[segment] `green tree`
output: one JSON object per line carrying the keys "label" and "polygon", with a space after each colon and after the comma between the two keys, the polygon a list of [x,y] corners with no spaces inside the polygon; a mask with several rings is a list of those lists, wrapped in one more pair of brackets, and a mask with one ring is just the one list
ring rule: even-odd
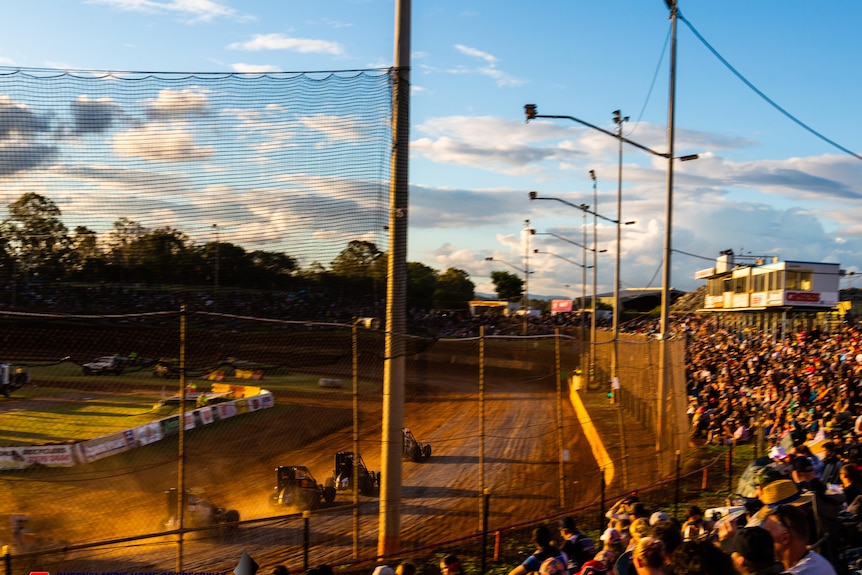
{"label": "green tree", "polygon": [[516,275],[505,271],[495,271],[491,273],[490,277],[495,287],[495,291],[499,300],[504,301],[517,301],[522,298],[524,291],[524,280]]}
{"label": "green tree", "polygon": [[55,279],[63,275],[65,262],[70,252],[70,242],[66,227],[60,219],[61,211],[52,200],[33,192],[24,193],[17,201],[8,204],[9,217],[2,224],[3,234],[9,241],[9,247],[18,260],[20,269],[24,271],[26,277],[39,276]]}
{"label": "green tree", "polygon": [[431,309],[434,295],[437,286],[439,272],[438,271],[424,264],[417,262],[407,262],[407,293],[408,305],[414,307],[424,309]]}
{"label": "green tree", "polygon": [[372,265],[383,254],[374,243],[360,240],[351,240],[345,249],[341,251],[331,263],[331,271],[337,275],[349,278],[364,278],[371,277]]}
{"label": "green tree", "polygon": [[150,231],[140,224],[126,217],[122,217],[113,223],[113,229],[108,233],[107,248],[109,263],[114,271],[112,279],[131,280],[132,272],[138,259],[135,249],[140,247],[139,240]]}
{"label": "green tree", "polygon": [[78,275],[84,278],[100,277],[106,263],[105,255],[99,245],[98,240],[98,234],[85,226],[77,226],[71,239],[71,254],[69,260],[69,274],[73,277]]}
{"label": "green tree", "polygon": [[469,274],[463,270],[455,268],[450,268],[437,277],[437,286],[433,296],[434,306],[438,309],[469,309],[469,301],[473,300],[475,296],[475,285],[469,278]]}

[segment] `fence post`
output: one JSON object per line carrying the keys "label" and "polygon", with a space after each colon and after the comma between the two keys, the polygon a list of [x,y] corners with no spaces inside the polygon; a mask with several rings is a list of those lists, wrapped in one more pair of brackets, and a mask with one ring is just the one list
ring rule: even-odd
{"label": "fence post", "polygon": [[728,491],[729,495],[733,493],[732,479],[733,471],[733,446],[734,442],[730,440],[729,445],[727,460]]}
{"label": "fence post", "polygon": [[310,535],[310,511],[304,511],[302,516],[303,518],[303,572],[306,572],[309,568],[309,563],[308,559],[309,557]]}
{"label": "fence post", "polygon": [[605,495],[606,486],[605,481],[604,468],[600,468],[600,499],[598,513],[598,519],[597,528],[599,531],[603,531],[605,520],[604,514],[605,502]]}
{"label": "fence post", "polygon": [[674,511],[674,518],[678,520],[679,514],[680,492],[681,470],[681,454],[680,450],[676,450],[676,475],[675,488]]}
{"label": "fence post", "polygon": [[485,488],[483,494],[483,514],[482,537],[481,562],[480,575],[484,575],[486,571],[487,545],[489,507],[490,493],[490,489]]}

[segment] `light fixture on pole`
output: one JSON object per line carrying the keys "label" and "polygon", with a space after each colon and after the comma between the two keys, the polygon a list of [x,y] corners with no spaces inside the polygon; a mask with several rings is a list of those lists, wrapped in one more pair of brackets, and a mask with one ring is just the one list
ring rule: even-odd
{"label": "light fixture on pole", "polygon": [[[534,235],[547,235],[581,248],[583,252],[582,277],[582,295],[580,309],[580,322],[582,329],[582,341],[585,341],[584,331],[586,330],[586,324],[584,315],[586,298],[586,269],[593,266],[587,266],[586,262],[587,256],[587,251],[595,251],[595,249],[587,247],[586,224],[586,216],[587,212],[583,210],[584,222],[582,226],[583,235],[584,235],[583,243],[579,243],[554,233],[550,232],[534,232]],[[590,208],[586,205],[582,205],[586,211]],[[598,253],[603,253],[608,250],[598,250]]]}
{"label": "light fixture on pole", "polygon": [[542,254],[549,255],[568,262],[574,265],[587,269],[592,269],[595,267],[591,265],[584,266],[580,263],[563,256],[557,254],[552,252],[539,250],[540,249],[534,249],[533,252],[535,254]]}
{"label": "light fixture on pole", "polygon": [[[611,382],[616,383],[619,377],[619,359],[618,350],[619,328],[621,316],[620,293],[621,232],[622,204],[623,156],[623,124],[629,120],[629,116],[622,116],[621,110],[614,110],[612,119],[618,128],[618,176],[617,199],[616,252],[614,274],[614,285],[613,290],[614,312],[612,320],[612,340]],[[613,402],[617,401],[615,386],[612,384],[612,394]]]}
{"label": "light fixture on pole", "polygon": [[[590,206],[583,204],[577,205],[560,198],[552,197],[540,197],[536,191],[530,191],[529,196],[530,200],[553,200],[581,210],[584,215],[584,246],[586,246],[586,214],[590,214],[594,216],[593,228],[593,247],[591,250],[593,253],[593,280],[591,304],[591,344],[589,378],[589,382],[593,384],[595,361],[597,293],[597,254],[607,250],[596,250],[597,240],[597,228],[596,224],[598,219],[604,220],[617,225],[617,220],[612,219],[597,213],[595,210],[590,210]],[[593,187],[594,199],[597,200],[597,191],[594,171],[590,170],[590,174],[593,181]],[[625,225],[635,224],[635,221],[625,222]]]}
{"label": "light fixture on pole", "polygon": [[[679,157],[674,157],[674,109],[675,91],[676,45],[677,0],[665,0],[671,12],[672,25],[670,91],[668,115],[668,152],[659,152],[632,140],[619,133],[615,133],[570,115],[539,115],[536,104],[525,104],[524,109],[526,122],[537,118],[550,119],[566,119],[598,131],[668,161],[665,215],[666,223],[663,254],[663,268],[660,336],[662,340],[666,337],[670,300],[670,267],[672,216],[673,174],[673,161],[677,159],[684,161],[699,159],[697,154],[686,155]],[[664,407],[664,390],[666,374],[664,345],[661,347],[659,362],[659,394],[657,398],[657,409],[659,413]]]}

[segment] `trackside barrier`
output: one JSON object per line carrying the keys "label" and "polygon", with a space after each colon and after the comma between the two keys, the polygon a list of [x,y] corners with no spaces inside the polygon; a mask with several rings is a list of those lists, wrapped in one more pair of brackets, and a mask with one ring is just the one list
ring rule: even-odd
{"label": "trackside barrier", "polygon": [[[0,471],[25,469],[34,466],[57,467],[70,467],[87,464],[110,456],[148,445],[177,434],[179,430],[179,415],[174,415],[139,426],[81,442],[55,445],[0,447]],[[255,386],[235,386],[224,384],[213,384],[213,393],[234,392],[236,399],[199,408],[185,412],[184,429],[188,431],[237,416],[274,406],[274,397],[271,392]]]}

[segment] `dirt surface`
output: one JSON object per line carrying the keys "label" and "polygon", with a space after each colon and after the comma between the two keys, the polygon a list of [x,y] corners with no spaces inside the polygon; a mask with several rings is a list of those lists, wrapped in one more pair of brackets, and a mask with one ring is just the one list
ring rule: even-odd
{"label": "dirt surface", "polygon": [[[339,492],[335,507],[314,513],[309,521],[310,558],[303,557],[304,523],[294,510],[273,510],[266,503],[275,481],[274,468],[282,464],[307,465],[321,483],[332,473],[334,452],[353,449],[353,396],[343,391],[329,393],[324,389],[298,397],[277,396],[276,407],[188,433],[181,465],[177,460],[177,440],[168,440],[79,468],[30,471],[0,475],[0,541],[9,541],[8,516],[13,513],[28,513],[36,540],[31,550],[63,543],[76,544],[156,532],[165,513],[164,490],[177,484],[181,472],[186,485],[204,487],[210,499],[221,506],[238,510],[245,522],[234,539],[192,538],[182,546],[185,570],[232,571],[244,550],[266,569],[281,563],[298,570],[305,562],[343,564],[355,555],[371,559],[377,551],[380,498],[362,496],[354,513],[352,492]],[[425,378],[421,385],[409,384],[403,419],[420,441],[432,444],[433,454],[426,463],[403,462],[400,498],[384,500],[388,508],[399,511],[401,548],[407,549],[478,533],[483,487],[489,491],[489,526],[491,530],[559,512],[561,496],[566,510],[598,500],[600,471],[569,401],[562,402],[563,426],[556,425],[557,393],[552,383],[515,377],[488,381],[481,403],[475,377],[459,377],[457,369]],[[105,548],[38,558],[40,568],[101,571],[166,570],[177,565],[176,537],[124,543]],[[381,471],[382,392],[358,398],[360,449],[368,469]],[[601,393],[584,394],[600,432],[612,444],[619,441],[619,426]],[[561,474],[557,444],[561,435],[568,459]],[[39,406],[15,406],[37,411]],[[266,519],[283,512],[278,520]]]}

